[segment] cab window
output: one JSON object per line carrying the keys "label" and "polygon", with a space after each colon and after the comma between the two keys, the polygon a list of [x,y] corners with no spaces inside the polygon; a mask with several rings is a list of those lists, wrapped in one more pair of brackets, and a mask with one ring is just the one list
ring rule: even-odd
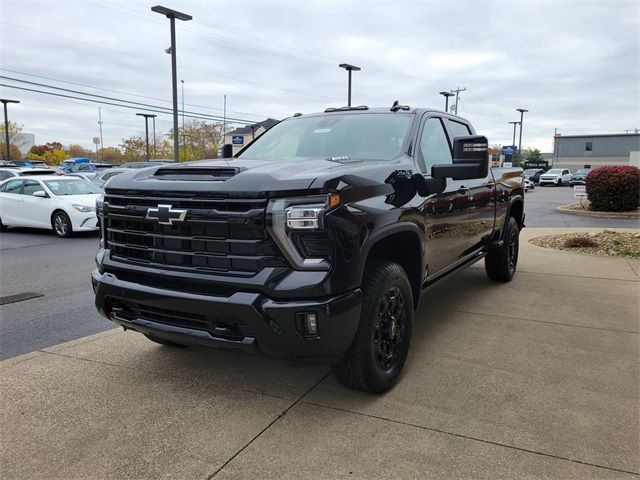
{"label": "cab window", "polygon": [[426,120],[423,126],[417,156],[418,162],[422,171],[429,175],[431,174],[431,166],[438,164],[452,163],[451,149],[440,118],[432,117]]}
{"label": "cab window", "polygon": [[466,124],[453,120],[447,118],[447,128],[449,132],[450,136],[450,141],[452,145],[455,138],[462,136],[467,136],[471,135],[469,128]]}

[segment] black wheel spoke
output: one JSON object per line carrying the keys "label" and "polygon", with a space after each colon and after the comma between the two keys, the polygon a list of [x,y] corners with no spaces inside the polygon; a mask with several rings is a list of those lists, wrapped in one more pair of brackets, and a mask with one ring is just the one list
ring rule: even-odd
{"label": "black wheel spoke", "polygon": [[388,290],[382,297],[378,309],[379,316],[377,324],[374,331],[373,340],[376,361],[381,369],[388,370],[392,368],[398,360],[401,352],[402,338],[405,332],[406,304],[401,290],[397,286],[392,286]]}

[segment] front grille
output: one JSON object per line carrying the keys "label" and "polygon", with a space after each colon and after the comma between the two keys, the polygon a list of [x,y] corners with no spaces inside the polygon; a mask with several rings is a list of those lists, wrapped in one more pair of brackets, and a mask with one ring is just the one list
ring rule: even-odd
{"label": "front grille", "polygon": [[216,337],[236,341],[241,341],[245,337],[253,337],[254,335],[247,326],[235,320],[229,319],[219,319],[212,315],[211,316],[151,306],[125,300],[113,300],[113,311],[118,317],[130,320],[141,319],[163,324],[198,330],[205,331]]}
{"label": "front grille", "polygon": [[[288,264],[265,229],[267,199],[242,199],[215,197],[207,194],[147,192],[109,189],[105,192],[104,211],[107,244],[113,259],[121,261],[168,269],[208,272],[220,274],[252,275],[267,267],[284,267]],[[172,209],[188,210],[183,221],[177,221],[170,225],[161,224],[157,219],[147,219],[147,209],[170,204]]]}

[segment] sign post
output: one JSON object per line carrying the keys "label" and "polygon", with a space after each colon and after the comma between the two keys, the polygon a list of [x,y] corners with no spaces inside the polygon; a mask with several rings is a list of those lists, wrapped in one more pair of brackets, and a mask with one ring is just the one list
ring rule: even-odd
{"label": "sign post", "polygon": [[573,194],[574,198],[579,198],[580,200],[580,205],[582,205],[582,199],[588,197],[586,190],[586,186],[584,185],[575,185],[573,188]]}

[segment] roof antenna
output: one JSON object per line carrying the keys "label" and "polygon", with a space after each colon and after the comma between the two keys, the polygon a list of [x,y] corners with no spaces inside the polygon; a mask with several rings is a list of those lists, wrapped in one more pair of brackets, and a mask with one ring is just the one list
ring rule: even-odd
{"label": "roof antenna", "polygon": [[393,112],[395,112],[401,109],[403,107],[399,104],[399,100],[395,100],[390,110]]}

